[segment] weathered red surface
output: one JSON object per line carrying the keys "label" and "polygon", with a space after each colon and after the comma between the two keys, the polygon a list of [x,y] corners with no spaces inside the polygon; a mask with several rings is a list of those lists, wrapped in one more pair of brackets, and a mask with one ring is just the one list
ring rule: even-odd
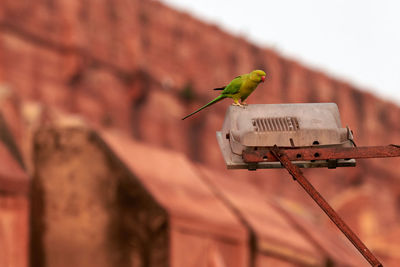
{"label": "weathered red surface", "polygon": [[300,215],[280,204],[278,198],[274,199],[266,194],[264,194],[251,185],[240,179],[233,179],[220,172],[208,169],[203,166],[199,166],[204,179],[216,192],[219,197],[227,203],[227,206],[233,210],[254,233],[256,241],[257,254],[256,261],[259,262],[257,266],[264,266],[262,262],[268,263],[271,259],[262,255],[272,255],[271,257],[278,261],[289,263],[294,262],[298,264],[319,264],[323,265],[325,261],[329,259],[339,265],[362,266],[369,266],[358,253],[358,252],[337,235],[334,230],[328,232],[309,221],[305,217],[305,212]]}
{"label": "weathered red surface", "polygon": [[[29,226],[29,203],[27,197],[23,195],[10,195],[1,193],[0,198],[0,266],[8,266],[25,267],[29,266],[28,256]],[[0,184],[0,190],[2,189]]]}
{"label": "weathered red surface", "polygon": [[344,238],[341,238],[339,230],[335,231],[333,227],[328,229],[333,231],[327,231],[326,228],[318,224],[318,222],[311,220],[311,218],[307,217],[305,211],[300,212],[281,200],[275,199],[269,199],[268,203],[279,211],[292,223],[292,227],[298,231],[318,249],[322,255],[323,255],[327,258],[334,259],[338,264],[360,266],[369,266],[368,262],[365,261],[351,243],[346,241]]}
{"label": "weathered red surface", "polygon": [[28,217],[29,211],[28,192],[29,184],[28,175],[22,168],[6,147],[0,140],[0,266],[9,266],[24,267],[28,266],[28,253],[29,229],[29,221]]}
{"label": "weathered red surface", "polygon": [[248,237],[248,230],[240,222],[239,218],[231,211],[210,190],[207,185],[203,183],[196,168],[181,154],[175,152],[162,150],[131,141],[127,138],[103,132],[101,135],[104,140],[121,160],[143,184],[161,206],[167,210],[169,215],[170,228],[170,260],[171,266],[212,266],[220,261],[226,266],[246,266],[249,260]]}
{"label": "weathered red surface", "polygon": [[343,220],[334,210],[329,204],[321,195],[304,176],[299,167],[293,164],[287,155],[287,154],[276,146],[271,150],[276,159],[277,158],[286,169],[293,178],[294,180],[298,182],[309,195],[319,206],[335,224],[359,251],[364,257],[371,265],[371,266],[382,267],[382,265],[376,257],[371,252],[359,238],[349,227]]}
{"label": "weathered red surface", "polygon": [[0,191],[4,193],[14,193],[18,194],[27,195],[29,186],[29,179],[26,171],[24,171],[15,158],[13,158],[9,151],[4,144],[0,142],[0,157],[1,161],[0,168]]}
{"label": "weathered red surface", "polygon": [[[201,165],[193,165],[184,158],[181,154],[148,146],[134,142],[123,136],[103,131],[101,135],[106,143],[153,195],[161,205],[167,209],[171,219],[171,261],[173,266],[192,266],[195,255],[208,255],[198,259],[197,266],[206,266],[212,262],[222,261],[227,266],[247,266],[250,255],[255,255],[250,260],[258,262],[256,266],[263,266],[263,264],[274,260],[282,266],[289,263],[302,264],[318,264],[323,265],[328,258],[339,265],[364,266],[360,256],[333,233],[325,233],[321,230],[315,230],[314,235],[324,235],[324,241],[310,237],[309,231],[314,228],[311,223],[304,220],[290,212],[283,213],[277,204],[269,203],[270,199],[266,196],[262,196],[258,190],[250,185],[245,181],[231,179],[224,174]],[[250,253],[251,247],[247,246],[248,242],[253,242],[249,235],[255,235],[255,254]],[[303,225],[295,228],[293,221]],[[153,165],[144,164],[149,161],[153,161]],[[180,172],[176,171],[176,166],[179,166]],[[248,251],[243,253],[243,247]]]}

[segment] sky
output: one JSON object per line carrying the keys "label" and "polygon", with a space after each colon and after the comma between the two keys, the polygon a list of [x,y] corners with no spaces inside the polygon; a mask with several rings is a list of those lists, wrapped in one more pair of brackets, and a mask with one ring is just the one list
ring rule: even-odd
{"label": "sky", "polygon": [[297,60],[309,67],[319,69],[336,78],[348,81],[363,90],[370,91],[384,99],[400,104],[400,1],[378,0],[337,0],[333,1],[321,0],[283,0],[279,1],[263,0],[201,0],[197,1],[181,0],[160,0],[168,5],[191,14],[199,19],[218,26],[224,30],[238,36],[242,36],[260,46],[273,49],[283,55]]}

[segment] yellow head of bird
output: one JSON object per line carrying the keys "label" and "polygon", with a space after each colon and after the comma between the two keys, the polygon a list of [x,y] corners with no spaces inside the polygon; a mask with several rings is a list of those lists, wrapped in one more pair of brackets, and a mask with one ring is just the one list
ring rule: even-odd
{"label": "yellow head of bird", "polygon": [[257,82],[264,82],[266,77],[266,73],[262,70],[255,70],[250,73],[250,79]]}

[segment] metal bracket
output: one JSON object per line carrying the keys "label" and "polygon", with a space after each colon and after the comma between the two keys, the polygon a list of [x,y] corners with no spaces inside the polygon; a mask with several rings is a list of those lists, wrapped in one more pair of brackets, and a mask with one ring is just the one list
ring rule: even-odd
{"label": "metal bracket", "polygon": [[327,160],[328,164],[328,169],[335,169],[337,166],[337,160],[333,159],[329,159]]}
{"label": "metal bracket", "polygon": [[[390,145],[386,146],[353,147],[339,147],[331,146],[309,147],[290,147],[280,148],[287,156],[290,161],[300,161],[323,160],[351,159],[374,158],[400,157],[400,146],[396,145]],[[266,162],[277,162],[278,158],[272,152],[273,148],[269,147],[259,148],[256,150],[243,150],[243,161],[247,163]]]}
{"label": "metal bracket", "polygon": [[287,150],[281,149],[275,145],[270,151],[270,152],[283,166],[292,175],[293,179],[297,181],[311,197],[337,226],[349,240],[359,251],[369,263],[373,266],[378,267],[383,266],[379,261],[363,243],[358,237],[341,218],[334,210],[329,204],[304,176],[299,167],[298,167],[291,162],[289,157],[286,153]]}

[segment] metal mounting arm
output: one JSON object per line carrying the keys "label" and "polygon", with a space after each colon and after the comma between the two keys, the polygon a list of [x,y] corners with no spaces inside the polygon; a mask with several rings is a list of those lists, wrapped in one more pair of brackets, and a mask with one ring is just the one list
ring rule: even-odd
{"label": "metal mounting arm", "polygon": [[305,190],[344,234],[359,251],[370,264],[375,267],[383,266],[378,260],[349,227],[340,217],[329,204],[312,185],[305,177],[302,173],[299,167],[298,167],[292,163],[288,155],[286,154],[287,150],[283,150],[275,146],[269,151],[282,164],[293,177]]}
{"label": "metal mounting arm", "polygon": [[[347,147],[334,147],[330,146],[322,147],[298,147],[280,148],[281,152],[283,150],[290,161],[326,160],[347,159],[376,158],[396,157],[400,157],[400,146],[396,145],[389,145],[387,146]],[[276,162],[278,160],[270,148],[260,148],[256,150],[247,150],[243,151],[243,158],[246,163],[269,162]]]}

